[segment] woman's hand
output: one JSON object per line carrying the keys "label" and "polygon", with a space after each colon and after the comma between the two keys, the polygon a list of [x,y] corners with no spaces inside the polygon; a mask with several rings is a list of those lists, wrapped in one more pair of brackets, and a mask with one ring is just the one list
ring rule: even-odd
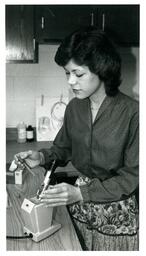
{"label": "woman's hand", "polygon": [[58,185],[51,186],[39,196],[41,200],[41,202],[43,202],[47,203],[48,206],[52,207],[56,206],[65,205],[71,204],[76,202],[81,201],[83,200],[81,192],[79,187],[76,187],[72,185],[65,183],[59,183],[61,184],[56,184]]}
{"label": "woman's hand", "polygon": [[23,165],[19,160],[19,156],[22,160],[25,159],[26,163],[31,167],[29,168],[33,168],[41,164],[41,157],[40,152],[36,151],[28,150],[30,151],[21,152],[17,154],[14,156],[15,162],[16,164],[20,166]]}

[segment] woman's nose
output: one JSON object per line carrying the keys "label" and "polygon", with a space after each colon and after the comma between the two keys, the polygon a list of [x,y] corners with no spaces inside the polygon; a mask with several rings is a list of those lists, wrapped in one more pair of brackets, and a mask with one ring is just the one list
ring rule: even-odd
{"label": "woman's nose", "polygon": [[71,85],[75,85],[76,83],[76,78],[74,74],[70,74],[68,78],[68,83]]}

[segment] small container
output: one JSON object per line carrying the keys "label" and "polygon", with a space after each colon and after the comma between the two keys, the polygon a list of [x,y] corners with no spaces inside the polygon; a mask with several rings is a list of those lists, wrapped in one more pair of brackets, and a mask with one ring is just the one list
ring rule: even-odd
{"label": "small container", "polygon": [[18,143],[25,143],[26,141],[26,126],[24,122],[20,122],[17,126],[17,131],[18,135],[17,139]]}
{"label": "small container", "polygon": [[28,142],[32,142],[34,139],[34,131],[32,126],[30,125],[29,125],[26,130],[26,138]]}

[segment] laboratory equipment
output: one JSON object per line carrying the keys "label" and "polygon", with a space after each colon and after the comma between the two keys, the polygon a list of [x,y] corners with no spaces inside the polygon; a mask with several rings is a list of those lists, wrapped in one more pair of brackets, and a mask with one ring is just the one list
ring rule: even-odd
{"label": "laboratory equipment", "polygon": [[53,220],[53,212],[54,208],[52,207],[47,206],[47,204],[45,203],[40,202],[39,197],[39,195],[49,187],[50,183],[53,178],[54,172],[57,166],[56,165],[56,161],[53,161],[52,165],[50,170],[47,171],[45,178],[41,187],[37,192],[37,195],[34,197],[29,199],[25,198],[21,206],[22,213],[25,224],[24,227],[24,233],[28,235],[31,235],[32,239],[36,242],[38,242],[43,239],[49,236],[61,228],[61,224],[58,223]]}
{"label": "laboratory equipment", "polygon": [[54,208],[52,207],[48,207],[45,203],[41,203],[37,197],[29,199],[25,198],[21,206],[22,215],[25,223],[24,228],[24,234],[29,235],[31,235],[33,241],[38,242],[44,239],[52,234],[61,228],[61,224],[60,224],[56,222],[52,219],[53,215],[53,212]]}

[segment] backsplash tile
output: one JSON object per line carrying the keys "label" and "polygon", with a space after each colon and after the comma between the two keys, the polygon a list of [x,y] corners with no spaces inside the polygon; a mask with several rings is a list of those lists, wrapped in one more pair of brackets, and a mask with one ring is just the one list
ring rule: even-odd
{"label": "backsplash tile", "polygon": [[39,64],[25,64],[21,63],[17,64],[11,64],[13,63],[9,64],[7,62],[6,67],[6,76],[10,76],[19,77],[23,76],[24,78],[24,76],[29,77],[34,76],[38,76],[39,70]]}
{"label": "backsplash tile", "polygon": [[7,76],[6,79],[6,101],[8,102],[10,100],[14,100],[14,77],[12,76]]}
{"label": "backsplash tile", "polygon": [[7,115],[6,122],[6,127],[16,127],[19,122],[24,121],[26,125],[30,124],[33,126],[35,126],[35,101],[31,100],[29,101],[25,99],[26,100],[21,100],[9,101],[7,102],[6,111],[6,117]]}
{"label": "backsplash tile", "polygon": [[34,76],[29,77],[23,76],[19,76],[21,77],[14,77],[14,98],[17,102],[18,98],[20,101],[20,99],[25,100],[35,100],[36,96],[37,88],[37,83],[38,77],[32,77]]}
{"label": "backsplash tile", "polygon": [[46,77],[40,76],[42,77],[38,77],[37,82],[37,97],[40,96],[42,95],[40,94],[44,94],[44,96],[52,97],[56,97],[60,96],[60,94],[66,95],[66,96],[68,95],[68,91],[69,87],[65,78],[56,76],[57,77]]}

